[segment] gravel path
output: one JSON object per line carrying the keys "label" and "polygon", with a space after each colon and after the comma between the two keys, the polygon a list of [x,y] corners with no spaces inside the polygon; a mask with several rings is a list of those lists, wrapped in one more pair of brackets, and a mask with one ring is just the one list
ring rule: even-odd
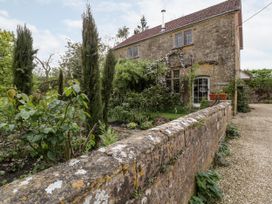
{"label": "gravel path", "polygon": [[255,104],[250,107],[254,109],[249,113],[236,115],[232,122],[238,125],[241,135],[240,139],[230,141],[231,154],[227,159],[230,163],[230,167],[223,167],[217,169],[222,178],[220,185],[224,192],[224,197],[221,204],[272,204],[272,104]]}

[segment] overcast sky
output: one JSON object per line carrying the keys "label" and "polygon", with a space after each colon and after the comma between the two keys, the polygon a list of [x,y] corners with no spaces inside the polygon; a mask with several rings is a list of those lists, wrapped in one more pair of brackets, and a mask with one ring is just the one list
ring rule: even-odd
{"label": "overcast sky", "polygon": [[[57,56],[64,52],[67,39],[74,41],[81,41],[81,15],[84,10],[86,0],[0,0],[0,28],[15,31],[17,25],[26,23],[28,27],[32,30],[35,47],[39,49],[39,54],[40,58],[46,59],[50,53],[56,53],[55,60],[57,60]],[[167,21],[183,16],[224,1],[221,0],[125,0],[89,0],[98,29],[100,37],[107,43],[110,38],[115,36],[118,28],[125,25],[129,27],[131,33],[138,23],[141,16],[145,15],[150,27],[161,24],[161,15],[160,10],[163,8],[167,10],[166,17]],[[243,25],[244,29],[244,49],[241,54],[242,59],[241,64],[242,69],[267,68],[272,68],[272,6],[271,6]],[[244,20],[271,2],[271,0],[242,0],[243,12],[243,18]]]}

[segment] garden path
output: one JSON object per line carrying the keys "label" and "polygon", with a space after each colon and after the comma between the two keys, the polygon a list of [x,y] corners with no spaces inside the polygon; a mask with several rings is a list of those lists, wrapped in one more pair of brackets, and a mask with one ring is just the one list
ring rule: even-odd
{"label": "garden path", "polygon": [[241,134],[241,138],[230,141],[231,154],[227,159],[230,163],[230,167],[221,167],[217,170],[222,177],[220,185],[224,192],[224,197],[221,204],[272,204],[272,104],[256,104],[251,105],[252,111],[249,113],[236,115],[232,122],[237,125]]}

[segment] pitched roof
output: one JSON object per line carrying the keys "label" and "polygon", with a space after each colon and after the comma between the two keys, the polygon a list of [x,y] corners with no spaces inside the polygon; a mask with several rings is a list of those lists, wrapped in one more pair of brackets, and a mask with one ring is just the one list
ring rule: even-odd
{"label": "pitched roof", "polygon": [[222,15],[229,12],[236,11],[241,9],[241,5],[240,0],[229,0],[213,6],[212,6],[194,13],[184,16],[168,22],[165,26],[166,26],[166,30],[163,32],[161,32],[161,25],[146,30],[138,34],[136,34],[130,37],[113,48],[116,49],[135,43],[155,36],[164,33],[178,29],[189,25],[198,22],[202,21],[215,16]]}

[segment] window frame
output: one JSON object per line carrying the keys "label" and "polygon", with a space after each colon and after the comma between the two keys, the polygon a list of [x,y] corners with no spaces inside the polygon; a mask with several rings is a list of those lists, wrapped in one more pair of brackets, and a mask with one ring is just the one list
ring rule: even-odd
{"label": "window frame", "polygon": [[[174,47],[177,48],[182,47],[184,43],[184,37],[183,32],[177,32],[179,33],[175,33],[174,38]],[[178,37],[176,36],[180,35],[181,40],[180,44],[181,42],[181,45],[178,44],[179,40],[178,42]]]}
{"label": "window frame", "polygon": [[[185,30],[184,33],[184,38],[183,43],[184,41],[184,46],[193,44],[193,33],[192,29],[187,29],[189,30]],[[188,38],[187,39],[188,34],[187,36],[188,31],[191,35],[190,34],[190,38]],[[187,44],[188,39],[192,40],[188,43]]]}
{"label": "window frame", "polygon": [[[179,48],[185,46],[192,45],[193,43],[193,29],[189,29],[179,32],[177,32],[174,34],[173,45],[174,43],[173,47],[175,48]],[[187,39],[186,33],[187,33],[190,32],[191,34],[190,38],[189,39],[192,40],[188,43],[187,44],[188,38]],[[180,35],[181,35],[181,44],[180,46],[178,40],[177,36]]]}
{"label": "window frame", "polygon": [[210,76],[199,76],[195,77],[192,88],[191,92],[192,90],[192,100],[193,104],[195,107],[199,107],[201,102],[200,100],[199,103],[195,103],[195,90],[194,92],[195,84],[195,80],[206,79],[207,81],[207,90],[208,88],[207,93],[207,100],[210,100],[210,96],[209,98],[210,92]]}
{"label": "window frame", "polygon": [[[138,58],[139,56],[139,47],[137,44],[136,46],[132,46],[128,47],[127,54],[127,55],[129,59]],[[135,50],[137,50],[137,55],[133,55],[135,54]],[[131,49],[131,53],[130,51]]]}

